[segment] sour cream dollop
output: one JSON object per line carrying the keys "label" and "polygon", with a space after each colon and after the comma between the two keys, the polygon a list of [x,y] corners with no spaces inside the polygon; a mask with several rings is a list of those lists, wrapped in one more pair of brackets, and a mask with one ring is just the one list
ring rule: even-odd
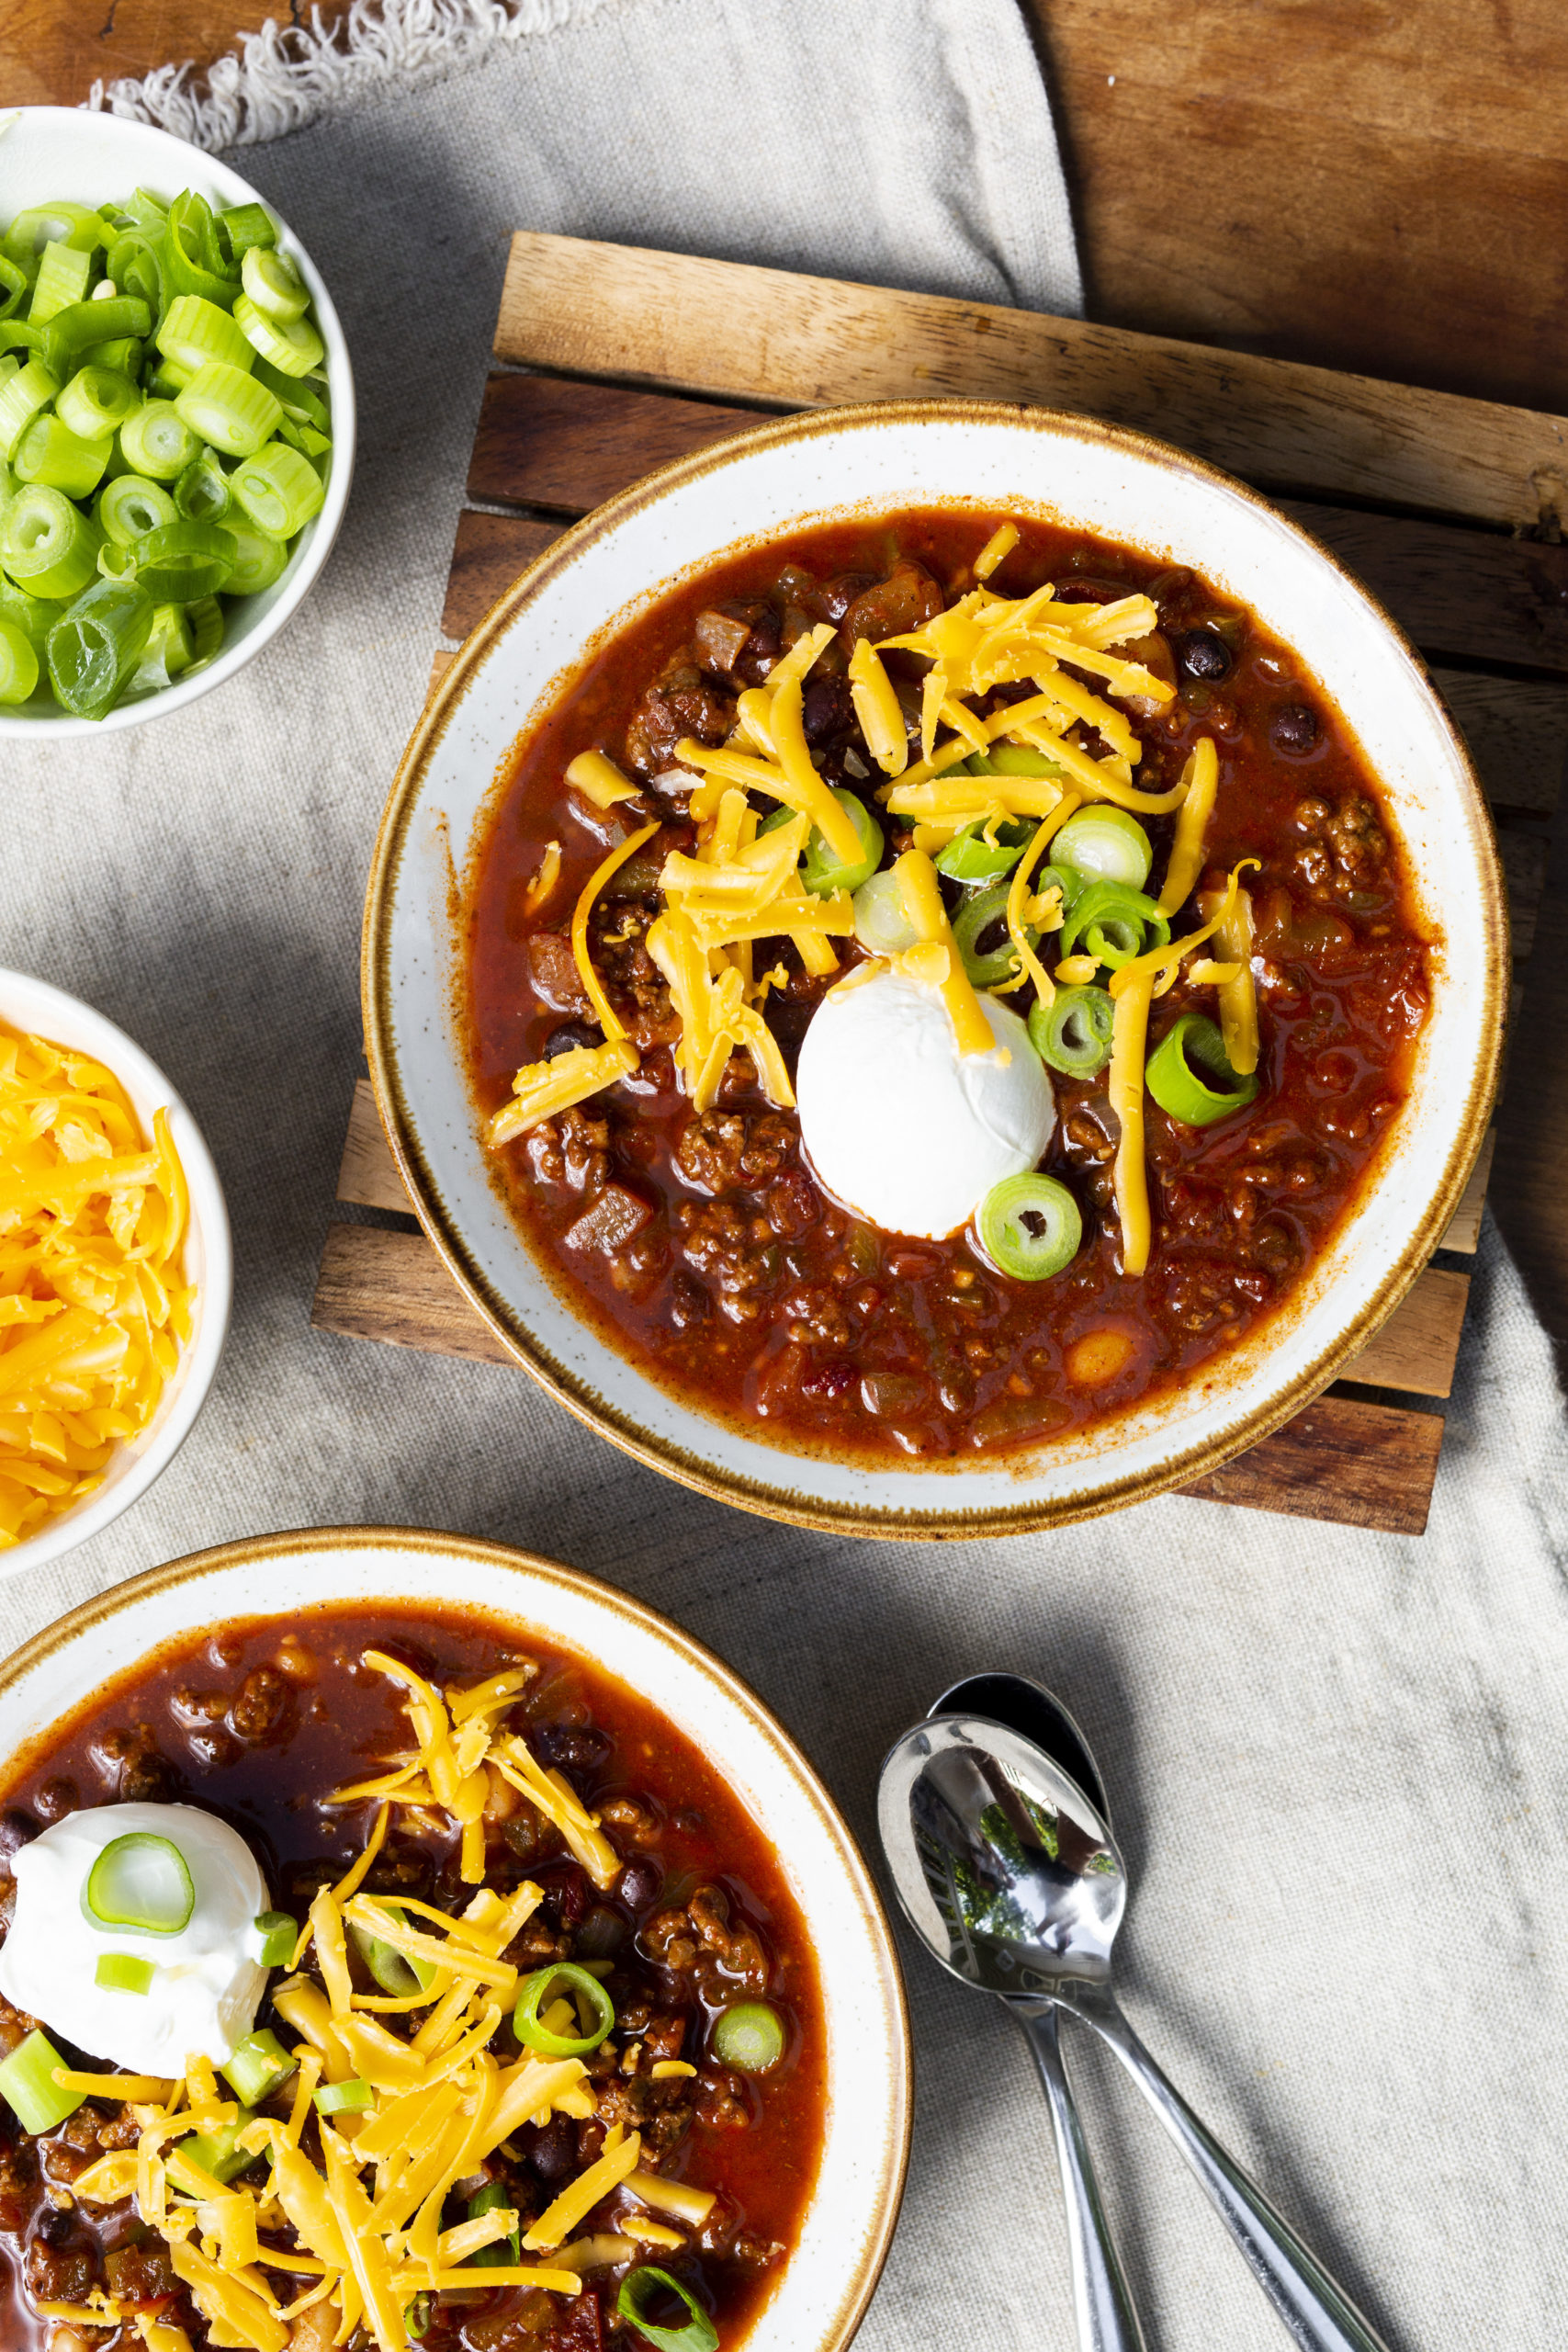
{"label": "sour cream dollop", "polygon": [[840,987],[826,995],[807,1029],[798,1060],[796,1092],[803,1140],[816,1172],[828,1191],[859,1216],[890,1232],[942,1238],[962,1229],[993,1184],[1037,1166],[1056,1124],[1052,1084],[1019,1016],[988,995],[979,999],[999,1050],[961,1057],[949,1015],[940,993],[893,969]]}
{"label": "sour cream dollop", "polygon": [[[17,1907],[0,1958],[0,1995],[86,2052],[129,2071],[178,2077],[194,2053],[223,2064],[251,2029],[267,1981],[255,1919],[268,1905],[260,1869],[243,1839],[223,1821],[193,1807],[131,1803],[85,1809],[65,1816],[14,1855]],[[84,1910],[84,1890],[99,1854],[115,1840],[138,1832],[166,1838],[181,1851],[196,1898],[188,1922],[167,1936],[94,1924]],[[100,1958],[119,1952],[152,1963],[155,1974],[143,1995],[107,1990],[94,1981]]]}

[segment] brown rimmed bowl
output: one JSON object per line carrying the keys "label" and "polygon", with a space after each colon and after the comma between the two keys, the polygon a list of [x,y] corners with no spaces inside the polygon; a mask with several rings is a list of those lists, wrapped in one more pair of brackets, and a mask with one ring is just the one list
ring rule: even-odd
{"label": "brown rimmed bowl", "polygon": [[[1284,1423],[1348,1363],[1414,1283],[1449,1224],[1483,1140],[1495,1086],[1506,1000],[1507,923],[1493,831],[1471,762],[1414,649],[1369,594],[1311,537],[1246,486],[1167,445],[1077,415],[1001,403],[937,401],[819,411],[768,423],[654,473],[587,517],[530,567],[469,637],[425,707],[395,779],[376,845],[363,926],[362,996],[371,1071],[382,1121],[423,1226],[465,1294],[517,1361],[579,1418],[655,1468],[738,1506],[812,1527],[904,1538],[1013,1532],[1080,1520],[1197,1479]],[[1190,564],[1258,615],[1302,659],[1361,743],[1402,835],[1430,950],[1432,1002],[1408,1096],[1349,1218],[1278,1312],[1179,1389],[1084,1430],[998,1456],[867,1464],[699,1410],[605,1341],[563,1280],[533,1251],[491,1179],[461,1035],[464,880],[513,748],[605,642],[661,596],[716,562],[819,524],[944,506],[1023,514],[1128,543],[1161,561]]]}
{"label": "brown rimmed bowl", "polygon": [[506,1624],[521,1645],[542,1638],[619,1677],[697,1743],[772,1842],[813,1941],[828,2034],[823,2158],[795,2246],[746,2337],[746,2352],[843,2352],[862,2319],[880,2275],[897,2216],[908,2155],[911,2094],[908,2030],[898,1966],[878,1894],[852,1837],[822,1783],[780,1724],[730,1668],[667,1619],[615,1589],[551,1560],[480,1540],[413,1530],[361,1526],[272,1534],[229,1544],[157,1567],[70,1611],[0,1665],[0,1753],[12,1758],[96,1696],[108,1670],[118,1675],[165,1645],[231,1621],[275,1617],[287,1631],[304,1611],[382,1604],[472,1609]]}

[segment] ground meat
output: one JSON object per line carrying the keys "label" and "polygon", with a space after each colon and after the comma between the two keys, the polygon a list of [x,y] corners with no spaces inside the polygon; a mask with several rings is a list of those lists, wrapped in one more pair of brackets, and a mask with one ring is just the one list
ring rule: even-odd
{"label": "ground meat", "polygon": [[112,2249],[106,2257],[106,2269],[109,2290],[118,2299],[130,2303],[156,2303],[177,2292],[177,2283],[167,2247],[162,2239],[149,2232]]}
{"label": "ground meat", "polygon": [[713,1195],[762,1184],[780,1172],[794,1157],[795,1138],[789,1123],[773,1112],[743,1114],[712,1109],[692,1116],[674,1150],[674,1163],[681,1176],[694,1190]]}
{"label": "ground meat", "polygon": [[707,1276],[718,1292],[721,1312],[733,1323],[754,1321],[761,1311],[761,1297],[782,1271],[781,1253],[771,1226],[763,1216],[748,1216],[728,1202],[713,1200],[678,1204],[672,1219],[682,1238],[682,1256],[694,1270]]}
{"label": "ground meat", "polygon": [[615,1830],[622,1842],[635,1845],[653,1843],[659,1836],[659,1822],[648,1804],[630,1797],[621,1796],[612,1799],[601,1808],[601,1822]]}
{"label": "ground meat", "polygon": [[161,1753],[150,1725],[139,1724],[111,1729],[94,1742],[95,1757],[114,1794],[122,1802],[167,1802],[175,1792],[175,1776],[167,1759]]}
{"label": "ground meat", "polygon": [[678,764],[677,744],[687,736],[713,748],[724,742],[734,723],[734,697],[719,689],[694,663],[680,661],[671,666],[660,682],[647,691],[635,708],[627,728],[625,751],[629,766],[649,777]]}
{"label": "ground meat", "polygon": [[735,2130],[747,2128],[751,2120],[744,2083],[737,2074],[726,2068],[711,2065],[702,2069],[695,2079],[695,2110],[699,2120],[708,2129]]}
{"label": "ground meat", "polygon": [[231,1708],[228,1720],[232,1734],[248,1744],[265,1744],[288,1734],[295,1711],[295,1691],[290,1680],[273,1667],[256,1667],[245,1677]]}
{"label": "ground meat", "polygon": [[34,2301],[56,2301],[82,2305],[97,2281],[97,2258],[94,2248],[80,2233],[70,2212],[50,2210],[40,2217],[36,2233],[28,2245],[24,2264],[24,2278]]}
{"label": "ground meat", "polygon": [[695,1889],[685,1906],[659,1913],[643,1929],[642,1939],[650,1955],[675,1974],[692,1974],[701,1984],[713,1984],[721,1998],[730,1997],[738,1984],[755,1996],[764,1993],[769,1980],[769,1962],[759,1936],[746,1922],[731,1923],[729,1900],[719,1887],[705,1884]]}
{"label": "ground meat", "polygon": [[15,2235],[25,2228],[36,2188],[36,2165],[30,2152],[25,2148],[5,2145],[0,2147],[0,2231]]}

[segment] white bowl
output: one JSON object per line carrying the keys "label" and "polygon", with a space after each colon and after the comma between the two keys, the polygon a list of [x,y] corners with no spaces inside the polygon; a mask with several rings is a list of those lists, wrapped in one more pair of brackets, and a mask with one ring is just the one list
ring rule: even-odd
{"label": "white bowl", "polygon": [[[424,708],[389,800],[369,881],[361,989],[372,1073],[384,1124],[424,1227],[475,1306],[516,1357],[579,1416],[658,1469],[740,1506],[806,1524],[893,1537],[1010,1532],[1086,1517],[1201,1476],[1303,1408],[1365,1343],[1418,1274],[1447,1227],[1482,1141],[1495,1083],[1506,999],[1506,922],[1491,823],[1468,756],[1411,646],[1362,587],[1314,539],[1247,488],[1167,445],[1074,414],[986,402],[929,401],[827,411],[775,421],[663,469],[609,503],[554,544],[479,625]],[[815,524],[943,505],[1021,513],[1107,537],[1205,574],[1297,651],[1361,741],[1403,838],[1431,947],[1433,998],[1406,1102],[1359,1202],[1282,1309],[1178,1388],[1107,1423],[999,1458],[866,1465],[698,1411],[606,1343],[528,1245],[491,1177],[456,1025],[459,949],[449,901],[453,866],[464,877],[511,749],[609,636],[685,577]]]}
{"label": "white bowl", "polygon": [[87,1701],[103,1703],[105,1659],[141,1660],[166,1643],[225,1621],[275,1616],[287,1627],[321,1606],[407,1602],[476,1608],[511,1622],[522,1642],[540,1634],[592,1660],[660,1707],[724,1777],[773,1846],[810,1933],[818,1970],[828,2037],[825,2148],[796,2247],[746,2339],[746,2352],[839,2352],[853,2334],[875,2285],[894,2231],[908,2154],[910,2084],[908,2024],[896,1954],[875,1887],[830,1797],[784,1729],[730,1669],[667,1620],[616,1590],[545,1559],[474,1539],[395,1529],[349,1528],[259,1537],[181,1559],[121,1584],[61,1619],[0,1667],[0,1754],[13,1758]]}
{"label": "white bowl", "polygon": [[226,641],[213,662],[152,695],[114,707],[100,721],[76,718],[36,695],[28,705],[0,709],[0,734],[64,738],[135,726],[189,704],[233,674],[280,630],[308,595],[327,560],[348,500],[355,449],[355,400],[347,345],[334,306],[314,263],[267,200],[223,163],[166,132],[106,113],[39,106],[0,112],[0,229],[27,207],[61,199],[96,206],[142,187],[168,198],[192,187],[216,208],[260,201],[279,225],[278,247],[295,261],[312,296],[315,318],[325,345],[333,446],[324,504],[294,541],[288,568],[271,589],[225,606]]}
{"label": "white bowl", "polygon": [[212,1158],[195,1120],[163,1072],[130,1037],[96,1010],[43,980],[0,967],[0,1023],[90,1055],[107,1066],[124,1086],[144,1134],[151,1136],[154,1113],[166,1108],[173,1139],[186,1178],[190,1198],[189,1227],[183,1255],[184,1274],[196,1287],[194,1329],[147,1430],[117,1448],[100,1487],[73,1509],[44,1523],[37,1533],[0,1554],[0,1576],[9,1577],[40,1566],[96,1534],[141,1497],[173,1459],[197,1419],[213,1380],[227,1333],[232,1290],[232,1242],[223,1192]]}

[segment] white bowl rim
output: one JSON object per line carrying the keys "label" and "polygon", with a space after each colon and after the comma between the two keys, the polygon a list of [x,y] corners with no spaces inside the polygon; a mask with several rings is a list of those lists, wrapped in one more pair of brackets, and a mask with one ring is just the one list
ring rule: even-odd
{"label": "white bowl rim", "polygon": [[197,159],[171,168],[187,186],[203,177],[231,203],[258,202],[279,225],[281,245],[298,264],[311,294],[326,348],[333,430],[333,462],[322,508],[306,527],[312,536],[279,582],[282,594],[244,637],[225,644],[212,663],[152,695],[115,707],[97,721],[62,712],[25,716],[0,707],[0,735],[55,741],[141,725],[187,706],[237,673],[290,621],[325,566],[342,524],[352,485],[356,441],[355,393],[346,338],[325,283],[305,247],[273,204],[221,160],[154,126],[85,107],[25,107],[0,108],[0,162],[6,135],[16,118],[35,118],[81,137],[83,124],[96,126],[89,136],[119,137],[152,154],[142,177],[156,170],[159,154]]}
{"label": "white bowl rim", "polygon": [[[433,689],[410,738],[388,797],[371,862],[362,936],[361,996],[370,1072],[384,1131],[422,1227],[462,1291],[513,1358],[581,1420],[649,1466],[706,1495],[783,1522],[901,1541],[1021,1532],[1081,1521],[1198,1480],[1284,1426],[1344,1370],[1416,1281],[1453,1217],[1484,1139],[1500,1071],[1508,935],[1506,903],[1491,817],[1466,744],[1406,633],[1330,547],[1247,483],[1157,436],[1041,403],[939,397],[818,407],[767,419],[652,471],[588,514],[543,550],[479,622]],[[402,845],[435,754],[469,684],[538,591],[614,526],[701,475],[777,442],[924,420],[1012,425],[1109,447],[1206,482],[1264,516],[1347,588],[1407,665],[1445,736],[1470,825],[1486,940],[1483,1000],[1485,1035],[1441,1173],[1399,1259],[1306,1368],[1227,1430],[1191,1440],[1153,1468],[1087,1484],[1066,1495],[1032,1499],[1026,1491],[994,1510],[962,1503],[963,1469],[909,1484],[908,1508],[830,1502],[783,1483],[794,1456],[779,1448],[780,1484],[716,1464],[696,1438],[681,1444],[654,1432],[556,1361],[488,1278],[426,1162],[400,1078],[389,946]],[[525,733],[612,628],[608,618],[527,713]],[[690,1428],[705,1431],[711,1419],[680,1394]],[[687,564],[675,576],[682,581],[702,568]]]}
{"label": "white bowl rim", "polygon": [[[566,1593],[577,1603],[620,1617],[719,1690],[786,1774],[835,1852],[875,1958],[891,2065],[886,2131],[865,2235],[827,2330],[807,2352],[843,2352],[864,2317],[890,2251],[907,2177],[913,2123],[913,2058],[908,2007],[896,1942],[876,1883],[837,1804],[794,1736],[733,1668],[663,1612],[601,1578],[539,1554],[483,1538],[402,1526],[358,1523],[282,1531],[230,1541],[152,1567],[79,1603],[0,1661],[0,1709],[24,1694],[28,1679],[76,1643],[88,1643],[95,1677],[115,1618],[163,1595],[198,1591],[203,1580],[320,1555],[389,1552],[521,1574]],[[375,1607],[374,1596],[323,1586],[310,1605]],[[231,1607],[192,1624],[275,1616],[263,1591],[254,1606]],[[33,1751],[51,1736],[47,1725],[9,1743],[11,1753]],[[582,1643],[544,1622],[535,1629],[562,1648],[581,1651]],[[807,1928],[813,1927],[809,1899],[780,1850]],[[462,1595],[446,1587],[428,1596],[434,1608],[465,1605]],[[826,2084],[829,2121],[834,2114],[831,2074]],[[520,1626],[532,1623],[525,1600],[516,1611]],[[387,1594],[388,1605],[409,1606],[407,1594]],[[470,1601],[485,1614],[499,1613],[489,1602]],[[770,2304],[763,2302],[754,2325],[763,2323]],[[132,1660],[107,1679],[136,1669]]]}
{"label": "white bowl rim", "polygon": [[[232,1240],[225,1197],[209,1148],[193,1114],[160,1068],[136,1041],[95,1007],[36,976],[0,967],[0,1022],[92,1055],[109,1068],[121,1083],[165,1104],[190,1194],[192,1224],[199,1233],[203,1255],[199,1321],[194,1340],[184,1353],[174,1395],[125,1470],[78,1504],[0,1555],[0,1577],[41,1566],[97,1534],[144,1495],[173,1460],[203,1408],[225,1344],[232,1300]],[[43,1008],[43,1018],[18,1022],[12,1008],[21,989]]]}

